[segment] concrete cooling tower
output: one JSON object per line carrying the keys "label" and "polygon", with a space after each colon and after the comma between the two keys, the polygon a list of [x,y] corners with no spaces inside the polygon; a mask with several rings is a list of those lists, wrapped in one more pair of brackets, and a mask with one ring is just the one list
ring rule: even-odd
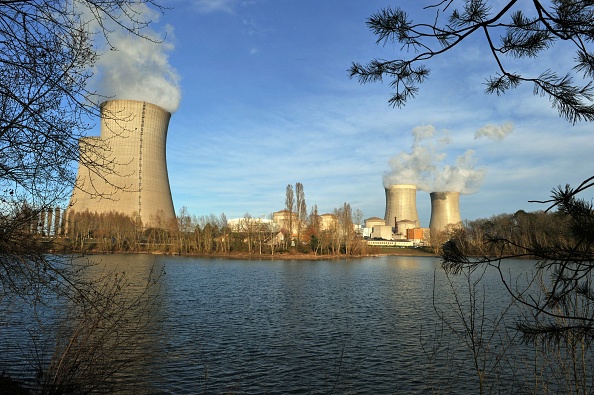
{"label": "concrete cooling tower", "polygon": [[431,236],[438,235],[438,233],[444,231],[449,224],[457,224],[461,222],[461,217],[459,207],[459,202],[460,192],[430,192],[431,206],[430,228]]}
{"label": "concrete cooling tower", "polygon": [[386,205],[385,218],[386,224],[393,227],[397,226],[396,222],[401,223],[407,223],[406,228],[416,228],[420,227],[416,204],[416,185],[408,185],[398,184],[396,185],[392,185],[385,188],[386,198]]}
{"label": "concrete cooling tower", "polygon": [[[161,226],[175,218],[175,214],[169,184],[166,161],[166,141],[169,121],[172,114],[162,108],[151,103],[129,100],[110,100],[101,104],[101,128],[100,137],[88,137],[78,142],[81,149],[78,171],[76,186],[71,197],[71,210],[78,212],[87,211],[101,213],[120,212],[141,220],[144,227]],[[100,166],[89,165],[89,159]]]}

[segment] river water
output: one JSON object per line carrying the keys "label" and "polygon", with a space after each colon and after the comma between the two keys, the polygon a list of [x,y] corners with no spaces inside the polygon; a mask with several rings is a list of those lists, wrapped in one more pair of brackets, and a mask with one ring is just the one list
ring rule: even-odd
{"label": "river water", "polygon": [[[463,276],[448,280],[440,268],[438,258],[393,256],[331,261],[296,261],[238,260],[142,255],[106,255],[94,257],[104,267],[125,272],[130,280],[146,278],[150,272],[161,273],[150,323],[139,347],[131,347],[136,362],[120,373],[120,380],[129,382],[122,393],[151,394],[307,394],[312,393],[373,394],[478,393],[478,376],[473,366],[477,355],[499,390],[512,394],[525,379],[518,370],[526,359],[521,353],[494,366],[498,348],[509,340],[511,320],[493,329],[493,322],[510,300],[496,273],[486,272],[478,288],[480,323],[480,335],[488,347],[481,348],[482,354],[470,353],[459,306],[468,306],[469,298]],[[0,370],[23,377],[27,365],[26,346],[32,334],[18,326],[26,321],[15,317],[27,311],[17,309],[0,328]],[[519,273],[531,269],[532,261],[515,261],[510,267]]]}

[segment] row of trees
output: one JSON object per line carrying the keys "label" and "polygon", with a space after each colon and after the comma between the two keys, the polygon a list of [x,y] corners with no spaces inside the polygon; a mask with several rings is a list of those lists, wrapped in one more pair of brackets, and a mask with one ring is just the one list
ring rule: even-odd
{"label": "row of trees", "polygon": [[271,254],[282,252],[293,252],[337,255],[341,254],[352,255],[361,254],[363,245],[360,236],[355,230],[355,225],[361,223],[363,215],[360,210],[352,210],[350,204],[345,203],[330,214],[324,215],[327,219],[322,223],[316,204],[307,214],[304,191],[302,183],[296,183],[294,195],[292,185],[287,185],[286,206],[282,220],[275,222],[273,214],[266,217],[254,217],[247,213],[240,219],[230,223],[224,213],[220,215],[197,216],[190,213],[185,206],[180,209],[176,219],[167,219],[159,215],[151,222],[156,225],[146,229],[131,216],[115,212],[107,213],[71,212],[68,216],[65,227],[64,249],[85,252],[91,251],[102,252],[137,252],[141,251],[186,254],[226,254],[230,253]]}
{"label": "row of trees", "polygon": [[[434,236],[442,242],[436,244],[436,252],[441,254],[443,245],[450,240],[456,240],[459,246],[467,255],[476,257],[497,255],[502,256],[527,257],[527,252],[525,247],[529,245],[554,246],[560,246],[570,244],[570,237],[567,231],[567,220],[559,211],[543,211],[527,212],[520,210],[512,214],[499,214],[491,217],[469,221],[464,221],[460,224],[451,225],[443,232]],[[502,243],[504,239],[512,242]]]}

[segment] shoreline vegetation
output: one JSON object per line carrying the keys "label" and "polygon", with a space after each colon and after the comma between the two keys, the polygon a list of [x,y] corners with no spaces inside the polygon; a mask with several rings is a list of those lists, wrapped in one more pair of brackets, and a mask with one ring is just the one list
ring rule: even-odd
{"label": "shoreline vegetation", "polygon": [[383,249],[379,251],[372,252],[355,255],[340,254],[336,255],[330,254],[320,254],[293,252],[280,252],[273,254],[251,254],[240,252],[205,254],[188,254],[166,253],[168,255],[175,255],[205,258],[223,258],[249,260],[335,260],[354,259],[371,257],[390,256],[422,256],[439,257],[439,255],[420,248],[395,248],[391,249]]}
{"label": "shoreline vegetation", "polygon": [[[521,246],[529,245],[531,239],[552,245],[562,245],[568,242],[563,219],[557,212],[540,211],[529,213],[521,210],[511,214],[500,214],[487,219],[479,219],[449,226],[442,232],[435,232],[422,241],[425,247],[415,248],[368,245],[353,224],[361,224],[360,215],[354,221],[349,204],[338,210],[323,227],[315,209],[309,219],[294,218],[293,224],[286,225],[280,218],[277,223],[246,215],[237,223],[230,223],[224,214],[198,217],[188,214],[187,209],[182,208],[177,218],[169,221],[159,217],[155,219],[156,226],[145,228],[131,217],[117,213],[102,214],[85,212],[70,212],[59,228],[52,232],[45,228],[33,232],[33,236],[50,252],[91,254],[112,253],[146,253],[190,256],[272,260],[285,259],[341,259],[352,257],[384,255],[439,256],[443,253],[442,246],[450,240],[455,240],[466,256],[473,257],[499,256],[535,258]],[[496,243],[503,238],[516,241],[502,245]],[[490,243],[485,242],[485,237],[491,237],[494,241]],[[500,248],[496,254],[493,247]]]}
{"label": "shoreline vegetation", "polygon": [[90,251],[83,253],[86,255],[125,254],[142,254],[163,255],[180,256],[202,258],[220,258],[246,260],[268,260],[272,261],[277,260],[337,260],[356,259],[372,257],[391,256],[439,257],[439,255],[422,248],[383,248],[375,251],[356,255],[338,254],[317,254],[293,251],[291,252],[278,252],[274,254],[266,253],[252,253],[238,252],[202,254],[198,253],[181,253],[166,251]]}
{"label": "shoreline vegetation", "polygon": [[415,249],[409,248],[400,248],[387,251],[381,251],[370,253],[364,253],[357,255],[351,255],[341,254],[337,255],[327,254],[316,254],[292,252],[287,252],[277,253],[273,255],[267,254],[253,254],[251,255],[243,253],[220,254],[202,255],[189,255],[191,256],[213,258],[222,258],[252,260],[336,260],[355,259],[372,257],[391,256],[420,256],[439,257],[439,255],[423,250],[419,248]]}

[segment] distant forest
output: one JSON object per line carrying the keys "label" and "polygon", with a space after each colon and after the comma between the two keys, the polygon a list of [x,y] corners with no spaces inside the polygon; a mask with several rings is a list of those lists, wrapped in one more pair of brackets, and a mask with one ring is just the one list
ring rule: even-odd
{"label": "distant forest", "polygon": [[571,242],[572,238],[568,233],[567,218],[554,211],[545,211],[527,212],[520,210],[513,214],[499,214],[487,219],[479,219],[472,221],[464,221],[460,227],[449,227],[447,236],[444,241],[451,240],[455,241],[458,247],[467,256],[511,256],[533,258],[539,258],[532,255],[535,250],[529,251],[523,246],[540,246],[542,251],[549,251],[562,250]]}

